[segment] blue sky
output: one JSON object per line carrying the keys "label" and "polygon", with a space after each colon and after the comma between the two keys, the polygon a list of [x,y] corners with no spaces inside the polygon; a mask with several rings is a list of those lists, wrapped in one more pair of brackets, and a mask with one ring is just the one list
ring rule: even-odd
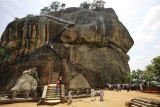
{"label": "blue sky", "polygon": [[[135,42],[134,46],[132,47],[128,53],[130,57],[129,65],[130,65],[131,70],[141,69],[145,69],[145,66],[151,63],[151,60],[155,57],[160,56],[160,0],[104,0],[106,3],[105,8],[109,7],[114,8],[114,9],[118,16],[120,21],[125,25]],[[1,36],[6,27],[10,22],[14,20],[15,17],[21,18],[26,16],[28,14],[33,14],[35,15],[40,13],[40,8],[41,10],[44,6],[48,6],[51,2],[55,0],[0,0],[0,34]],[[80,3],[81,3],[85,0],[57,0],[61,2],[61,3],[65,3],[67,7],[78,7]],[[92,2],[92,0],[89,1]]]}

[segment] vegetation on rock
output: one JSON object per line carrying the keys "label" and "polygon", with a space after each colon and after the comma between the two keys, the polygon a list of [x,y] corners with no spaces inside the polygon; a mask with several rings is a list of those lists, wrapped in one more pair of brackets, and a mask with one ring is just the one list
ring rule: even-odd
{"label": "vegetation on rock", "polygon": [[40,14],[45,14],[51,12],[62,10],[64,10],[66,5],[65,4],[65,3],[60,4],[62,3],[55,1],[53,1],[48,7],[44,7],[43,10],[42,8]]}

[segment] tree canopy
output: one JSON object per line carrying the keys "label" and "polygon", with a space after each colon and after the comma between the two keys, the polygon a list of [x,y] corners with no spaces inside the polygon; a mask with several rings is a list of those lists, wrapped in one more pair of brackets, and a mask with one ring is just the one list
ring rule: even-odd
{"label": "tree canopy", "polygon": [[128,76],[125,80],[125,82],[130,83],[140,84],[141,83],[147,86],[150,86],[155,85],[155,81],[156,83],[160,82],[160,56],[153,58],[151,62],[152,62],[151,64],[147,65],[145,70],[136,69],[138,70],[134,71],[136,70],[133,70],[131,75]]}
{"label": "tree canopy", "polygon": [[48,7],[44,7],[43,10],[42,8],[40,14],[47,14],[47,13],[61,10],[64,10],[66,5],[64,4],[66,3],[62,3],[61,5],[61,3],[57,1],[53,1]]}

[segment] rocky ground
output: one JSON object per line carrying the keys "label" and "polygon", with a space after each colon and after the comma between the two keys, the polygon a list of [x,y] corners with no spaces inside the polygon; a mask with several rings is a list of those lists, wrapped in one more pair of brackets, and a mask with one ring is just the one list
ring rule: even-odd
{"label": "rocky ground", "polygon": [[[54,107],[125,107],[125,102],[129,101],[134,98],[138,97],[147,98],[157,99],[160,100],[160,94],[153,94],[143,93],[139,91],[132,91],[128,92],[125,90],[124,90],[120,92],[104,90],[104,95],[105,93],[104,100],[103,102],[99,101],[99,97],[96,97],[96,99],[93,103],[90,98],[73,99],[73,101],[69,106],[67,103],[63,104],[61,104],[53,106]],[[37,107],[37,103],[30,103],[26,102],[28,103],[19,103],[3,105],[0,105],[0,107],[23,107],[21,106],[26,107]],[[48,107],[48,105],[41,105],[43,106],[39,106],[42,107]]]}

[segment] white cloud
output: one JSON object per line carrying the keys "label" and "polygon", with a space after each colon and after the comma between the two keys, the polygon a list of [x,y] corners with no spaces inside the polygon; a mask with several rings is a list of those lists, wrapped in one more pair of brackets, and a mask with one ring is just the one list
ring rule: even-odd
{"label": "white cloud", "polygon": [[[155,57],[157,57],[160,53],[160,46],[159,42],[160,34],[159,36],[160,30],[159,32],[160,26],[160,9],[160,5],[156,5],[156,6],[151,7],[145,15],[144,14],[143,20],[139,26],[135,26],[131,31],[131,35],[134,40],[135,44],[134,45],[131,49],[129,53],[129,54],[131,57],[130,61],[129,62],[131,69],[132,70],[140,69],[144,69],[147,65],[151,63],[151,60]],[[159,43],[156,45],[154,44]]]}
{"label": "white cloud", "polygon": [[160,18],[159,20],[160,14],[159,15],[160,11],[160,5],[156,6],[155,6],[149,9],[148,13],[143,17],[143,21],[144,20],[141,25],[137,26],[135,26],[131,32],[131,34],[135,42],[136,48],[143,47],[150,42],[150,43],[154,41],[159,35],[159,32],[158,34],[160,27]]}
{"label": "white cloud", "polygon": [[160,51],[160,44],[156,45],[152,48],[156,49],[159,49]]}
{"label": "white cloud", "polygon": [[[141,25],[142,29],[146,29],[146,28],[150,30],[156,30],[157,29],[158,30],[160,27],[160,22],[159,17],[160,19],[160,13],[159,15],[160,11],[160,5],[156,5],[158,6],[155,6],[151,8],[150,9],[148,13],[143,17],[144,22],[142,26]],[[158,26],[159,28],[157,28]]]}

